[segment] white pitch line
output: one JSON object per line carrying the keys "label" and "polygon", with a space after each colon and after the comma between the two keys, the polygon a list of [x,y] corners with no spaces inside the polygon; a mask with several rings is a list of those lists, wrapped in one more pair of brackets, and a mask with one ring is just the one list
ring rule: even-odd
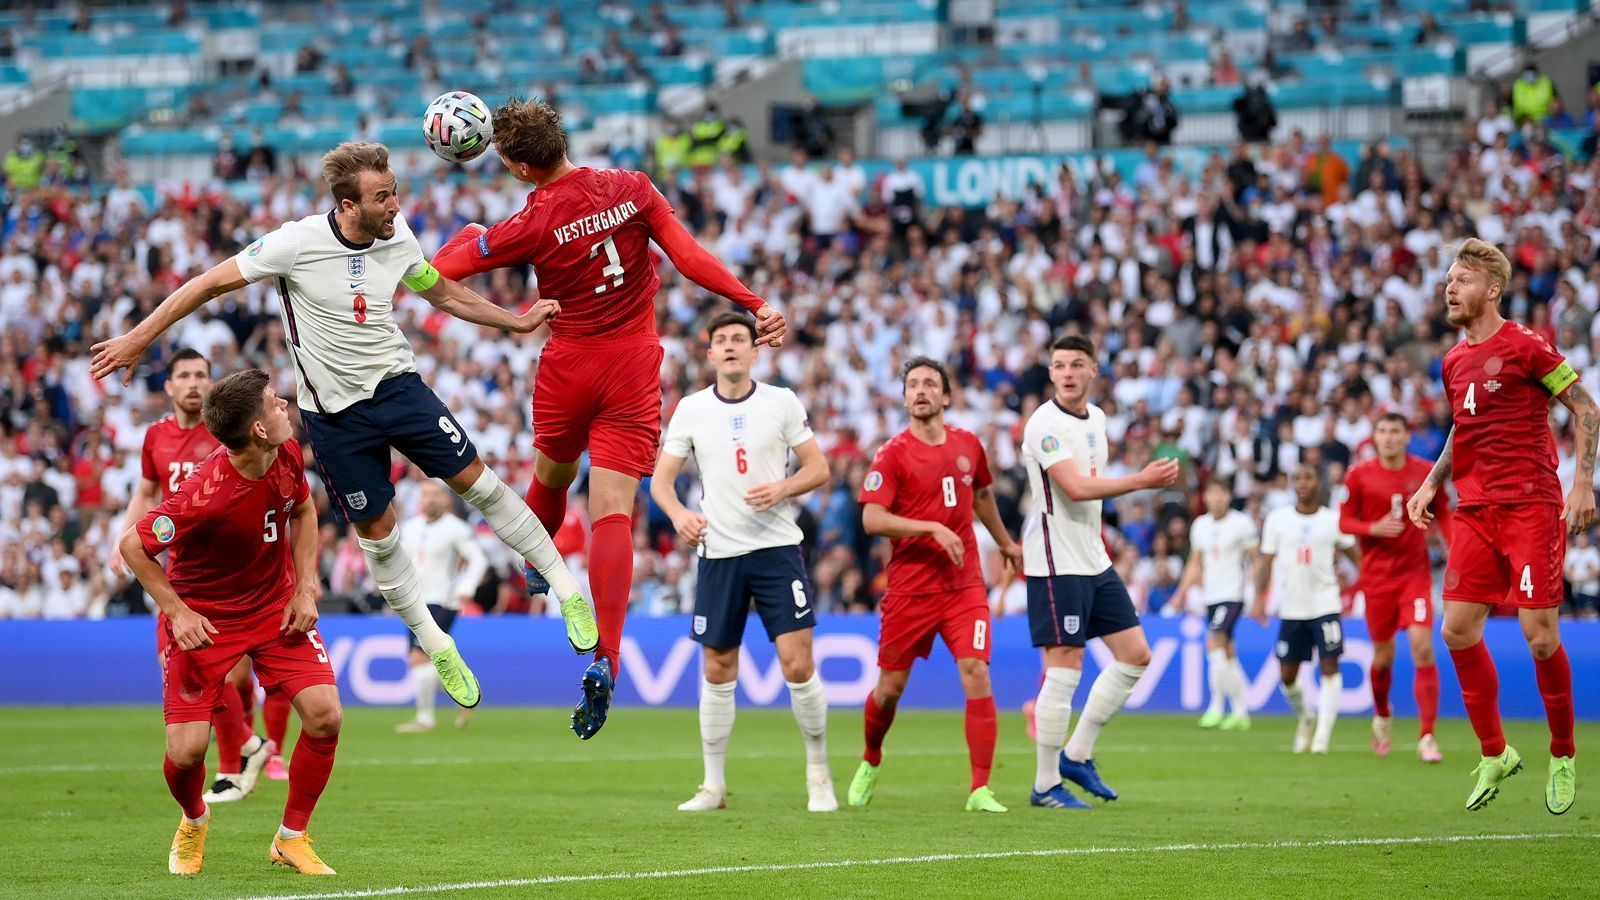
{"label": "white pitch line", "polygon": [[262,895],[243,900],[325,900],[575,883],[678,878],[712,875],[799,871],[867,866],[884,866],[1024,858],[1104,855],[1138,853],[1169,853],[1302,849],[1345,847],[1419,845],[1563,839],[1600,839],[1600,833],[1509,834],[1459,835],[1203,844],[1188,843],[1138,847],[1050,848],[1046,849],[938,854],[918,856],[776,864],[709,867],[689,869],[579,875],[557,875],[410,887],[405,885],[386,888],[325,893]]}

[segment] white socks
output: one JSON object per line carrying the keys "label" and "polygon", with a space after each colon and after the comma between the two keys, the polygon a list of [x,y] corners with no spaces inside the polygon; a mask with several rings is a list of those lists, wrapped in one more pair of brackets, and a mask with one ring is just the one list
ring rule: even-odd
{"label": "white socks", "polygon": [[[805,744],[808,772],[814,767],[821,766],[825,771],[828,762],[826,736],[828,706],[824,686],[819,674],[815,671],[806,682],[787,682],[790,691],[791,707]],[[731,729],[733,697],[730,689],[728,699],[729,721]],[[702,721],[704,721],[704,704],[702,700]]]}
{"label": "white socks", "polygon": [[1295,683],[1286,685],[1280,684],[1280,689],[1297,719],[1304,719],[1308,714],[1302,685],[1297,681]]}
{"label": "white socks", "polygon": [[435,724],[436,698],[441,685],[435,668],[429,661],[411,666],[409,674],[416,693],[416,721],[423,724],[430,725]]}
{"label": "white socks", "polygon": [[183,821],[192,825],[205,825],[209,820],[209,807],[207,810],[200,818],[189,818],[187,815],[183,816]]}
{"label": "white socks", "polygon": [[1136,666],[1118,662],[1114,662],[1097,676],[1086,701],[1083,712],[1065,748],[1066,756],[1073,761],[1082,762],[1092,758],[1094,744],[1104,724],[1122,709],[1138,680],[1146,670],[1146,666]]}
{"label": "white socks", "polygon": [[1231,681],[1231,663],[1224,648],[1212,648],[1207,651],[1208,671],[1208,684],[1210,692],[1207,714],[1222,714],[1224,710],[1224,702],[1229,696],[1229,681]]}
{"label": "white socks", "polygon": [[423,651],[430,655],[450,648],[452,643],[448,635],[434,622],[421,597],[420,579],[411,559],[400,546],[399,528],[395,528],[387,537],[376,541],[358,537],[358,542],[367,558],[369,570],[375,583],[390,606],[413,632]]}
{"label": "white socks", "polygon": [[702,678],[699,711],[705,773],[704,786],[720,791],[726,790],[725,767],[727,749],[735,717],[735,696],[736,682],[713,684]]}
{"label": "white socks", "polygon": [[1035,705],[1036,747],[1037,757],[1034,790],[1043,792],[1061,783],[1058,765],[1058,755],[1066,740],[1071,714],[1071,701],[1081,680],[1082,670],[1062,667],[1047,668]]}
{"label": "white socks", "polygon": [[581,592],[577,582],[556,550],[548,533],[523,500],[505,486],[491,469],[485,467],[482,474],[461,496],[468,503],[480,511],[500,539],[539,571],[551,585],[551,594],[559,601]]}
{"label": "white socks", "polygon": [[289,829],[285,826],[281,825],[278,831],[278,836],[280,840],[291,840],[302,836],[305,832]]}
{"label": "white socks", "polygon": [[1316,723],[1313,739],[1313,749],[1325,753],[1331,740],[1331,735],[1337,716],[1343,685],[1342,672],[1331,675],[1324,675],[1321,680]]}
{"label": "white socks", "polygon": [[1229,659],[1229,668],[1230,672],[1228,698],[1234,714],[1244,717],[1248,717],[1249,712],[1246,694],[1249,680],[1237,656]]}

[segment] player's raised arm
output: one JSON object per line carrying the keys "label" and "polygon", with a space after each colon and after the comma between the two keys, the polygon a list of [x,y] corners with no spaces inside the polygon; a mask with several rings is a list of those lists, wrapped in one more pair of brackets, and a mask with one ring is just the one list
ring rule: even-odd
{"label": "player's raised arm", "polygon": [[464,321],[517,333],[530,333],[560,313],[559,302],[549,298],[539,298],[526,313],[514,314],[489,301],[459,282],[443,276],[433,267],[425,263],[417,276],[405,278],[405,285],[416,291],[434,307]]}
{"label": "player's raised arm", "polygon": [[1063,459],[1048,468],[1049,479],[1073,501],[1101,500],[1121,496],[1135,491],[1169,486],[1175,483],[1180,471],[1178,461],[1171,459],[1154,460],[1136,475],[1114,477],[1091,475],[1081,472],[1071,459]]}
{"label": "player's raised arm", "polygon": [[1567,497],[1563,514],[1570,533],[1576,534],[1589,528],[1596,520],[1596,507],[1593,486],[1597,444],[1600,439],[1600,408],[1581,383],[1574,381],[1558,398],[1572,414],[1575,436],[1576,469],[1572,488]]}
{"label": "player's raised arm", "polygon": [[126,334],[97,343],[92,348],[91,377],[99,379],[120,370],[125,370],[123,385],[131,384],[135,368],[148,347],[169,328],[212,299],[246,286],[249,282],[242,274],[236,258],[231,258],[220,263],[204,274],[187,282],[162,302],[153,313]]}
{"label": "player's raised arm", "polygon": [[654,195],[654,202],[647,203],[644,212],[652,237],[678,270],[692,282],[741,306],[756,315],[759,334],[757,344],[776,348],[781,346],[787,332],[787,323],[784,316],[751,291],[709,251],[700,245],[677,218],[671,206],[652,186],[648,192]]}

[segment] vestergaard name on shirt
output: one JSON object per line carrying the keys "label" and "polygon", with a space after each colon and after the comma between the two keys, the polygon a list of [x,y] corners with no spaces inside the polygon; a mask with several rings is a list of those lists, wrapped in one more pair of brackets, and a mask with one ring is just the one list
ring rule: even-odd
{"label": "vestergaard name on shirt", "polygon": [[636,205],[631,201],[627,201],[611,209],[579,219],[553,230],[553,234],[559,244],[563,245],[575,239],[618,227],[629,218],[638,213]]}

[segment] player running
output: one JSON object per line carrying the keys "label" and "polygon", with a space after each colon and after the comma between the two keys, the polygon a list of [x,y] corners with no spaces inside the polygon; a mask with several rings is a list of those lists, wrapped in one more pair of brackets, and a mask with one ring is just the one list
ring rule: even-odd
{"label": "player running", "polygon": [[[1255,575],[1257,592],[1250,615],[1266,625],[1268,589],[1276,589],[1280,624],[1276,653],[1280,666],[1281,690],[1297,719],[1293,753],[1328,754],[1343,687],[1340,660],[1342,653],[1341,600],[1335,561],[1340,551],[1359,564],[1361,555],[1354,537],[1340,531],[1338,513],[1323,504],[1321,478],[1315,469],[1302,463],[1290,476],[1297,504],[1272,511],[1265,521]],[[1303,663],[1310,661],[1315,646],[1321,674],[1317,711],[1310,712],[1298,676]]]}
{"label": "player running", "polygon": [[[248,654],[267,685],[288,695],[302,718],[302,733],[293,754],[285,813],[268,851],[270,860],[305,874],[334,874],[313,849],[305,829],[331,773],[342,717],[334,673],[315,625],[320,587],[317,565],[317,516],[285,401],[274,395],[267,373],[252,369],[218,381],[206,394],[204,414],[208,429],[225,447],[211,454],[177,492],[146,513],[119,541],[124,559],[171,623],[163,690],[167,743],[164,770],[169,789],[184,813],[168,854],[172,874],[200,873],[210,814],[202,795],[211,715],[230,669]],[[170,573],[155,559],[163,552],[169,553]]]}
{"label": "player running", "polygon": [[[1190,531],[1191,552],[1174,596],[1181,603],[1193,586],[1200,584],[1205,598],[1208,629],[1207,656],[1210,697],[1208,708],[1198,722],[1200,727],[1225,730],[1248,730],[1251,724],[1246,696],[1247,678],[1237,658],[1235,630],[1243,609],[1245,588],[1259,542],[1258,530],[1248,515],[1232,508],[1232,483],[1227,476],[1211,476],[1202,495],[1207,512],[1195,520]],[[1231,712],[1224,716],[1224,700]]]}
{"label": "player running", "polygon": [[[408,519],[400,526],[401,546],[414,561],[422,584],[423,597],[432,620],[448,635],[464,603],[473,597],[487,569],[487,561],[471,527],[451,512],[449,496],[439,482],[430,479],[421,486],[421,513]],[[436,671],[416,642],[415,636],[407,633],[411,641],[409,655],[410,677],[416,693],[416,714],[413,720],[397,724],[395,730],[402,733],[430,732],[435,726],[436,695],[441,686]],[[471,715],[471,710],[461,709],[457,717],[457,727],[465,727]]]}
{"label": "player running", "polygon": [[[1506,256],[1484,240],[1468,239],[1447,274],[1447,315],[1450,323],[1464,329],[1466,337],[1445,355],[1442,376],[1455,423],[1440,460],[1406,506],[1411,522],[1421,529],[1431,523],[1433,499],[1440,487],[1453,478],[1458,498],[1450,560],[1446,573],[1444,637],[1460,680],[1463,700],[1483,753],[1467,809],[1480,809],[1495,797],[1503,781],[1521,769],[1522,756],[1504,740],[1498,709],[1498,675],[1482,637],[1485,618],[1496,604],[1514,604],[1531,652],[1551,734],[1546,803],[1551,814],[1566,813],[1575,799],[1574,713],[1570,667],[1559,631],[1558,608],[1562,600],[1566,532],[1586,531],[1596,520],[1593,481],[1600,411],[1570,364],[1544,340],[1523,326],[1505,321],[1498,310],[1511,270]],[[1563,507],[1554,441],[1548,425],[1549,398],[1554,395],[1570,411],[1574,428],[1575,481]]]}
{"label": "player running", "polygon": [[[1440,684],[1434,658],[1432,580],[1426,535],[1404,525],[1404,503],[1426,479],[1431,467],[1427,461],[1405,453],[1410,436],[1404,416],[1388,412],[1377,419],[1373,436],[1378,455],[1351,468],[1345,480],[1347,495],[1340,507],[1340,531],[1358,537],[1362,555],[1360,586],[1365,598],[1366,619],[1375,650],[1369,676],[1375,701],[1371,743],[1377,756],[1386,756],[1391,748],[1391,709],[1389,699],[1396,633],[1404,627],[1415,669],[1414,692],[1421,724],[1417,753],[1423,762],[1438,763],[1443,759],[1434,734]],[[1453,519],[1447,496],[1437,496],[1432,505],[1441,535],[1449,535]]]}
{"label": "player running", "polygon": [[[1038,807],[1084,809],[1090,807],[1064,787],[1063,777],[1108,802],[1119,795],[1100,778],[1093,757],[1094,745],[1103,726],[1123,707],[1151,659],[1148,643],[1129,594],[1107,555],[1101,532],[1102,500],[1175,483],[1179,469],[1175,459],[1153,461],[1135,476],[1103,476],[1109,454],[1104,412],[1087,398],[1097,375],[1093,344],[1086,337],[1071,335],[1057,339],[1050,346],[1049,373],[1055,392],[1050,402],[1040,405],[1025,424],[1021,457],[1029,476],[1029,495],[1022,542],[1032,645],[1043,648],[1046,672],[1035,705],[1037,759],[1030,804]],[[1100,637],[1116,660],[1096,677],[1077,726],[1067,740],[1072,698],[1081,679],[1086,641]]]}
{"label": "player running", "polygon": [[[652,473],[660,439],[662,350],[655,328],[655,299],[660,280],[647,248],[652,238],[684,276],[707,290],[729,299],[757,315],[759,345],[780,346],[787,327],[783,316],[751,292],[691,236],[644,173],[576,167],[567,158],[567,136],[557,111],[543,102],[512,99],[493,113],[494,146],[514,178],[535,187],[521,211],[492,227],[470,224],[435,255],[434,264],[446,277],[459,279],[503,267],[533,265],[541,295],[560,300],[564,315],[554,321],[535,376],[532,410],[536,467],[526,500],[546,529],[555,534],[564,519],[568,489],[577,476],[582,452],[589,451],[588,504],[592,519],[589,570],[600,644],[582,680],[584,696],[573,712],[572,729],[585,741],[600,731],[608,713],[633,575],[633,517],[640,479]],[[544,593],[544,582],[530,572],[529,593]]]}
{"label": "player running", "polygon": [[880,447],[862,486],[863,526],[868,533],[892,539],[887,592],[881,606],[879,677],[865,704],[865,752],[846,796],[850,806],[865,806],[872,800],[882,758],[882,746],[916,658],[929,658],[936,635],[941,637],[957,663],[966,698],[965,727],[972,777],[966,811],[1006,812],[989,786],[997,728],[996,712],[989,675],[991,619],[972,521],[975,513],[996,542],[1008,568],[1021,564],[1022,550],[1006,532],[995,501],[987,456],[978,437],[943,421],[952,390],[947,369],[928,357],[915,357],[905,362],[901,373],[910,426]]}
{"label": "player running", "polygon": [[[157,503],[170,497],[219,444],[206,428],[201,415],[204,394],[212,385],[210,362],[193,348],[182,348],[168,360],[164,390],[171,401],[173,412],[147,428],[141,450],[141,476],[129,501],[119,534],[133,527]],[[238,801],[250,794],[275,748],[254,734],[250,711],[254,701],[255,684],[247,656],[227,674],[228,687],[219,694],[219,704],[211,719],[216,736],[219,774],[204,798],[209,803]],[[156,637],[158,662],[164,669],[169,638],[167,618],[157,610]],[[130,575],[119,545],[113,546],[109,561],[110,570],[121,579]]]}
{"label": "player running", "polygon": [[502,309],[432,269],[399,211],[397,180],[388,165],[388,149],[379,144],[346,142],[322,157],[322,175],[332,188],[336,209],[286,224],[177,290],[128,334],[95,345],[91,373],[96,379],[125,368],[127,382],[145,349],[169,327],[215,297],[267,278],[275,279],[296,376],[302,418],[322,476],[339,517],[353,525],[375,583],[433,661],[445,690],[458,704],[470,708],[480,701],[479,685],[449,636],[428,615],[416,567],[400,545],[389,472],[391,446],[432,477],[440,478],[482,514],[501,539],[553,581],[573,648],[586,653],[598,639],[588,605],[546,532],[525,504],[486,467],[457,421],[418,376],[412,347],[392,319],[392,297],[402,283],[442,310],[466,321],[519,333],[531,332],[560,311],[559,304],[546,298],[519,316]]}
{"label": "player running", "polygon": [[[679,538],[700,552],[692,635],[703,646],[704,676],[699,700],[705,778],[696,794],[677,808],[686,812],[726,807],[725,758],[735,716],[735,693],[741,642],[752,603],[776,649],[806,750],[808,810],[827,813],[839,808],[828,765],[826,738],[827,698],[812,657],[812,634],[816,621],[802,551],[795,499],[827,482],[829,468],[799,400],[791,390],[754,382],[750,374],[757,356],[758,331],[748,315],[729,311],[716,316],[709,324],[707,358],[717,373],[713,386],[682,399],[674,411],[651,482],[651,495],[671,519]],[[684,507],[674,485],[685,461],[692,456],[703,483],[702,514]],[[786,477],[790,450],[799,458],[800,470]]]}

